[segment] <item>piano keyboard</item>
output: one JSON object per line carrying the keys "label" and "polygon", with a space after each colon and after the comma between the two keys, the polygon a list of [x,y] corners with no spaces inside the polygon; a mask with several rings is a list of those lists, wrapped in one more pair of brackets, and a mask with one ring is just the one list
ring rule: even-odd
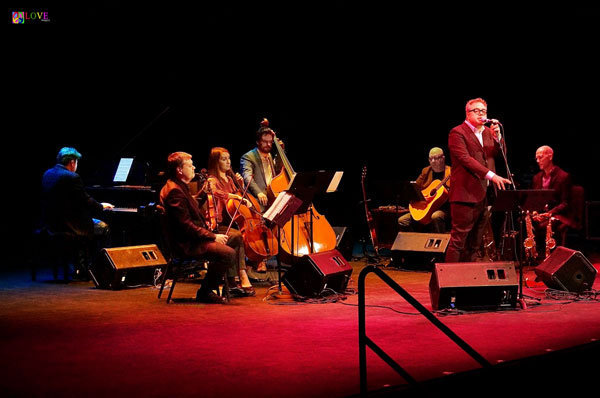
{"label": "piano keyboard", "polygon": [[126,207],[114,207],[114,208],[109,210],[109,211],[118,212],[132,213],[136,213],[138,212],[138,208]]}

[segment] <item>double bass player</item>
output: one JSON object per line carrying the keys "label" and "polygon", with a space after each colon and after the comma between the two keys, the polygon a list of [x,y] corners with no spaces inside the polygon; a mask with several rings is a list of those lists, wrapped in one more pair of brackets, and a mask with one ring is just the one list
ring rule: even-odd
{"label": "double bass player", "polygon": [[[265,211],[269,202],[268,195],[268,189],[273,179],[283,167],[281,159],[277,157],[274,158],[271,154],[273,148],[275,137],[274,131],[270,128],[267,120],[263,119],[261,126],[256,133],[256,147],[242,156],[240,162],[240,171],[243,178],[244,184],[249,186],[249,192],[258,200],[261,214]],[[266,261],[262,261],[257,266],[256,272],[266,272]]]}
{"label": "double bass player", "polygon": [[260,211],[264,213],[268,204],[268,188],[274,178],[283,167],[282,160],[278,157],[272,157],[271,152],[274,144],[275,136],[274,131],[270,128],[267,120],[263,119],[261,126],[256,133],[256,147],[242,156],[240,163],[240,170],[245,184],[249,186],[249,190],[252,195],[257,198],[261,206]]}

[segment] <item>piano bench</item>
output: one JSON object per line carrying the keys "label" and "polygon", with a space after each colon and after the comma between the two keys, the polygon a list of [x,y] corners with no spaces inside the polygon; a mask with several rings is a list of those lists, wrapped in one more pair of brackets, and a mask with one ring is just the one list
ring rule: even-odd
{"label": "piano bench", "polygon": [[87,273],[87,269],[83,269],[78,263],[80,259],[80,251],[84,250],[84,261],[87,261],[87,251],[84,243],[74,236],[66,233],[54,233],[45,228],[40,228],[34,232],[34,252],[36,255],[31,264],[31,272],[32,282],[37,280],[38,267],[41,265],[52,266],[53,278],[57,282],[60,268],[62,269],[64,282],[69,282],[70,265],[73,264],[75,274],[82,274],[84,277]]}

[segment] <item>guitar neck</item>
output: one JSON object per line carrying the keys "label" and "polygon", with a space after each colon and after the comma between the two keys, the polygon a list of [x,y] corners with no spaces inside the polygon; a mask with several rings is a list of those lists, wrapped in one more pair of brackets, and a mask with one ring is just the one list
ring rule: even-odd
{"label": "guitar neck", "polygon": [[365,207],[365,211],[370,234],[374,249],[378,254],[378,240],[376,234],[375,227],[374,229],[373,219],[368,207],[368,203],[364,181],[366,176],[366,168],[367,167],[363,168],[363,172],[361,181],[361,185],[363,194],[363,200]]}
{"label": "guitar neck", "polygon": [[448,174],[436,187],[436,190],[443,186],[449,179],[451,175],[452,174]]}

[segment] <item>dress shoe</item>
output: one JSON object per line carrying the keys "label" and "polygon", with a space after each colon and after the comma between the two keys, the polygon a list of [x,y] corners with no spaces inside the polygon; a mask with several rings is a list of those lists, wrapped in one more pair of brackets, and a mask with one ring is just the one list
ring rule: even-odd
{"label": "dress shoe", "polygon": [[210,304],[227,304],[227,299],[224,297],[218,295],[211,291],[207,293],[205,293],[200,290],[199,289],[196,295],[196,302],[198,302]]}
{"label": "dress shoe", "polygon": [[248,296],[255,296],[256,294],[256,292],[253,286],[249,286],[247,287],[239,287],[244,291],[245,291]]}
{"label": "dress shoe", "polygon": [[232,297],[247,297],[254,296],[256,293],[252,287],[246,288],[238,287],[234,287],[229,289],[229,292]]}

